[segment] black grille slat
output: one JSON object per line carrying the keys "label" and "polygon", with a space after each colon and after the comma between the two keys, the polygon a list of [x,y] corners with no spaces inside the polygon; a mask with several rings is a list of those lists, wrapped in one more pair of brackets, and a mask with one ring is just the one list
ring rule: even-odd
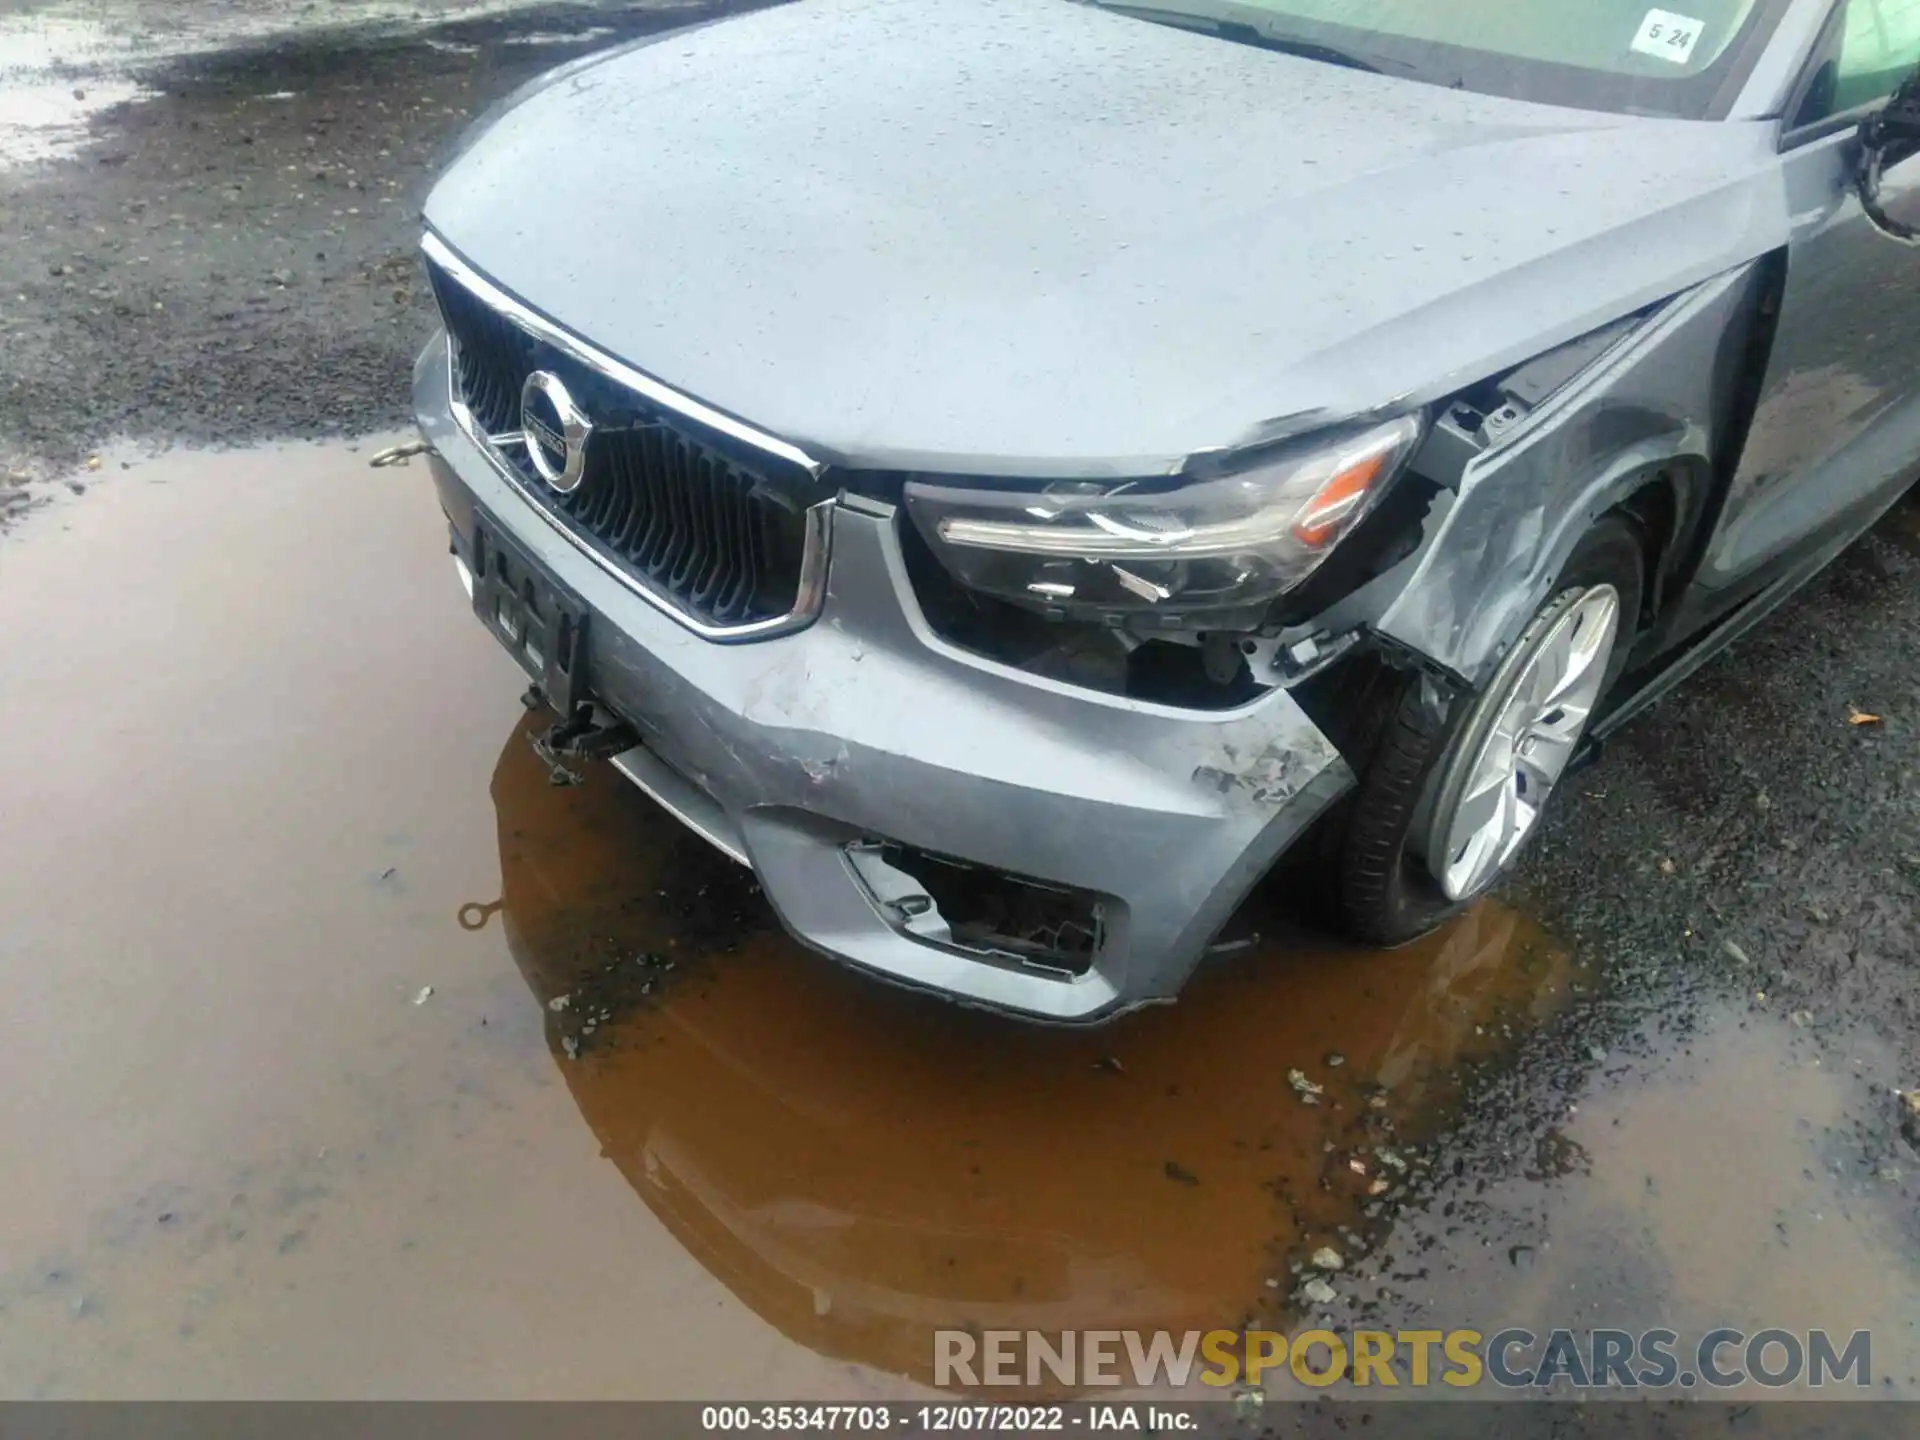
{"label": "black grille slat", "polygon": [[745,572],[746,559],[741,544],[739,517],[743,500],[736,486],[729,485],[720,494],[723,518],[720,533],[726,560],[725,577],[712,602],[716,614],[731,614],[737,606],[741,580]]}
{"label": "black grille slat", "polygon": [[677,446],[668,450],[662,470],[662,495],[668,511],[668,522],[663,535],[663,547],[657,564],[659,573],[676,592],[684,583],[686,562],[692,547],[690,507],[686,503],[685,455]]}
{"label": "black grille slat", "polygon": [[[760,507],[754,514],[756,538],[760,553],[760,563],[756,583],[768,587],[776,594],[783,584],[797,587],[798,566],[796,554],[790,566],[783,554],[777,512],[771,507]],[[755,604],[766,602],[768,589],[756,590]]]}
{"label": "black grille slat", "polygon": [[699,565],[692,579],[692,592],[696,604],[709,610],[720,586],[725,567],[723,524],[720,501],[722,488],[727,482],[727,476],[713,474],[714,467],[703,459],[698,467],[703,473],[695,494],[696,505],[701,513],[700,531],[705,538]]}
{"label": "black grille slat", "polygon": [[764,561],[760,552],[755,512],[750,504],[743,503],[739,510],[738,516],[744,560],[738,596],[735,602],[737,612],[743,612],[755,602],[757,578],[762,571]]}
{"label": "black grille slat", "polygon": [[737,614],[751,603],[753,596],[753,580],[755,561],[750,510],[750,492],[737,493],[732,510],[732,528],[735,550],[738,557],[734,582],[727,601],[730,610]]}
{"label": "black grille slat", "polygon": [[688,541],[672,582],[677,590],[691,594],[697,590],[705,558],[707,539],[703,500],[704,469],[700,456],[680,453],[681,496],[685,509],[684,532]]}
{"label": "black grille slat", "polygon": [[[634,554],[634,541],[644,522],[646,509],[633,459],[634,444],[612,448],[611,457],[626,499],[626,504],[618,525],[612,530],[610,544],[613,550],[623,558],[632,561]],[[645,437],[634,437],[636,443]]]}
{"label": "black grille slat", "polygon": [[[669,524],[664,498],[657,487],[645,493],[641,505],[641,520],[628,552],[637,564],[651,569],[664,543]],[[660,473],[663,445],[657,432],[641,436],[641,454],[632,461],[637,471],[656,475]]]}
{"label": "black grille slat", "polygon": [[717,612],[725,612],[728,597],[735,588],[741,567],[741,558],[737,544],[736,512],[739,501],[738,487],[730,483],[715,492],[716,526],[716,543],[720,554],[711,603]]}
{"label": "black grille slat", "polygon": [[489,306],[438,265],[428,262],[430,281],[453,346],[453,376],[458,395],[482,436],[518,436],[522,386],[536,368],[557,374],[594,422],[581,484],[562,496],[539,480],[523,447],[509,442],[494,452],[523,482],[524,493],[576,536],[694,618],[715,626],[742,627],[791,613],[797,603],[804,527],[801,505],[783,502],[780,481],[795,496],[804,494],[811,477],[773,457],[745,459],[743,448],[631,392]]}

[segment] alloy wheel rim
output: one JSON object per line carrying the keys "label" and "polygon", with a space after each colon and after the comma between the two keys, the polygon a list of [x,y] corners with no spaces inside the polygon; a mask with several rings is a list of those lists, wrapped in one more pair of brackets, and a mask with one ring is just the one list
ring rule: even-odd
{"label": "alloy wheel rim", "polygon": [[1439,843],[1429,846],[1429,865],[1447,898],[1456,902],[1489,887],[1524,845],[1585,732],[1606,677],[1619,627],[1619,594],[1611,585],[1598,585],[1581,592],[1518,659],[1503,682],[1485,701],[1495,716],[1460,772],[1465,777],[1432,832]]}

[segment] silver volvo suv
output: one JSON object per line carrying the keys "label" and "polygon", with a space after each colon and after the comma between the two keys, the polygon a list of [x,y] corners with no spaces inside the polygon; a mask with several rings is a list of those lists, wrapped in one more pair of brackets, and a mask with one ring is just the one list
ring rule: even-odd
{"label": "silver volvo suv", "polygon": [[1359,940],[1393,944],[1433,928],[1509,871],[1570,763],[1782,600],[1897,498],[1920,462],[1920,84],[1920,4],[1912,0],[1692,0],[1686,15],[1628,0],[1451,7],[1420,0],[806,0],[644,40],[561,68],[482,119],[427,203],[424,256],[445,325],[418,362],[414,395],[461,576],[479,614],[553,705],[549,754],[602,757],[758,879],[787,927],[807,945],[885,978],[1042,1021],[1093,1021],[1176,994],[1248,890],[1269,874]]}

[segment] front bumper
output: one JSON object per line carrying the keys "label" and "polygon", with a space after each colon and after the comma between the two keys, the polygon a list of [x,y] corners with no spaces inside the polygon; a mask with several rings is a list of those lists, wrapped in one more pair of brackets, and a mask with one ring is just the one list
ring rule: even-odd
{"label": "front bumper", "polygon": [[[615,763],[683,820],[751,866],[785,926],[805,944],[891,980],[1040,1020],[1085,1023],[1175,995],[1252,883],[1353,780],[1346,763],[1284,690],[1227,713],[1189,711],[1107,696],[1028,675],[949,646],[926,626],[905,573],[892,514],[867,502],[834,511],[826,599],[818,620],[803,631],[753,643],[720,645],[696,636],[578,551],[458,427],[450,409],[444,339],[435,339],[415,370],[415,407],[458,554],[469,555],[476,510],[511,534],[590,608],[587,672],[594,695],[644,738]],[[910,932],[877,896],[847,847],[878,839],[1102,896],[1102,939],[1085,974],[1065,975],[934,942]]]}

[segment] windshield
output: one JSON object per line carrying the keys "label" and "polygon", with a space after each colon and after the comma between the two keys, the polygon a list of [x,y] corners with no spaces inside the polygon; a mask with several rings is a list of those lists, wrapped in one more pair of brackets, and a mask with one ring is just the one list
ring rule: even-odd
{"label": "windshield", "polygon": [[1635,0],[1288,0],[1094,0],[1106,7],[1152,20],[1214,31],[1227,38],[1450,87],[1584,108],[1695,118],[1722,116],[1790,0],[1665,0],[1672,10]]}

